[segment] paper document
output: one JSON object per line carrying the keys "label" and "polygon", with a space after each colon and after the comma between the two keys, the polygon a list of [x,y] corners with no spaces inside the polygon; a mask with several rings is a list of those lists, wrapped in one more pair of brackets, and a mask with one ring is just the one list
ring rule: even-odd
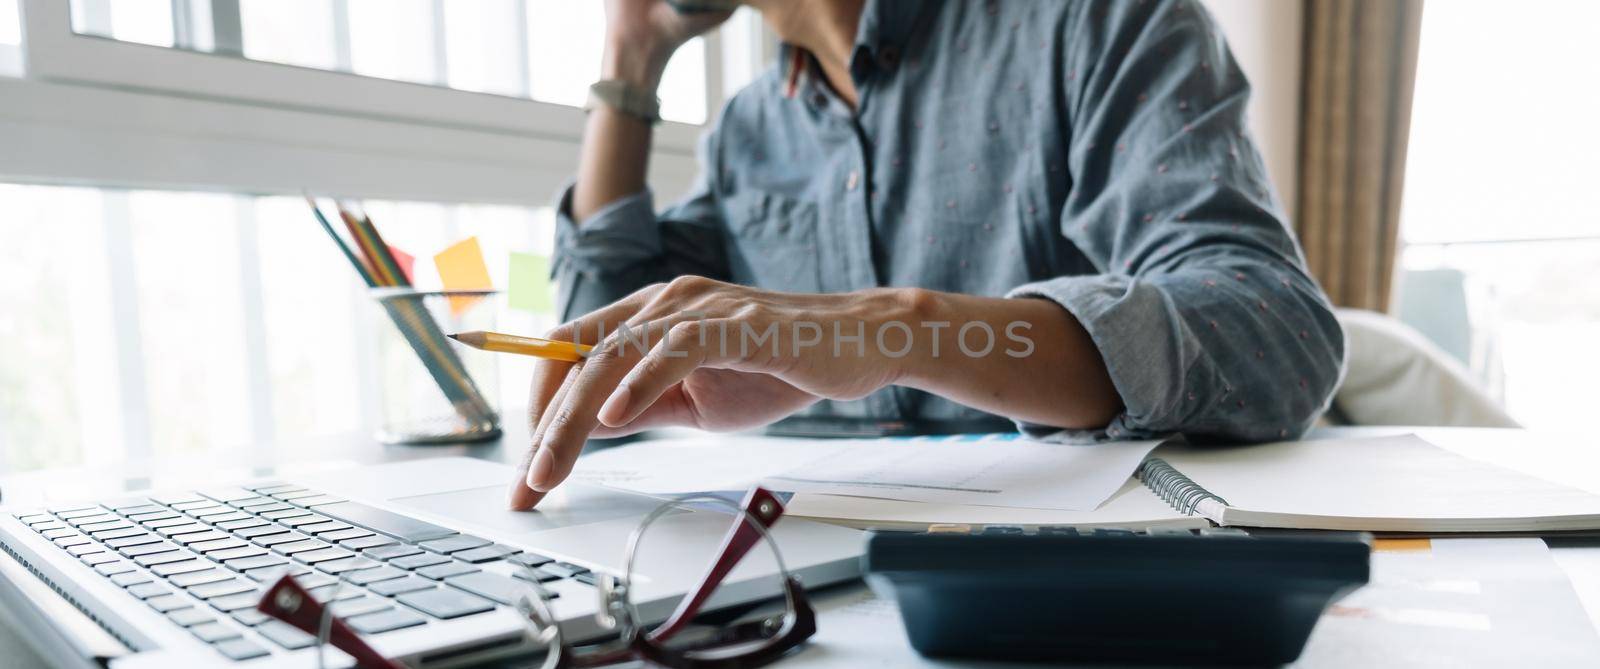
{"label": "paper document", "polygon": [[859,443],[846,454],[820,459],[765,480],[770,487],[789,491],[875,497],[922,502],[1086,511],[1095,509],[1125,483],[1159,441],[1116,442],[1078,446],[1019,440],[986,442],[885,440]]}
{"label": "paper document", "polygon": [[648,441],[580,457],[573,478],[651,494],[742,489],[759,482],[774,490],[849,495],[920,502],[1088,511],[1097,507],[1121,488],[1158,441],[1124,442],[1079,446],[1044,443],[1018,439],[992,440],[912,439],[838,440],[709,436],[701,438]]}

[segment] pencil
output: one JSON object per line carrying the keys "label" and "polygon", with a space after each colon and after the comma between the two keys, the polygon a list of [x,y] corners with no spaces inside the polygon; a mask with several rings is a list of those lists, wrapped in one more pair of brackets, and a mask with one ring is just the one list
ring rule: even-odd
{"label": "pencil", "polygon": [[359,258],[335,231],[313,198],[308,194],[304,197],[320,225],[333,241],[369,287],[376,287],[376,282],[370,270],[365,264],[363,260]]}
{"label": "pencil", "polygon": [[488,351],[510,353],[566,362],[580,362],[593,347],[574,343],[480,331],[472,331],[447,335],[453,339],[474,348]]}

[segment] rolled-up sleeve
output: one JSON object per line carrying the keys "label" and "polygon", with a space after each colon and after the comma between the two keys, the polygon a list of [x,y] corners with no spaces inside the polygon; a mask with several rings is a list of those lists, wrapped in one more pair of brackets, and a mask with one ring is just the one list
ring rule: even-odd
{"label": "rolled-up sleeve", "polygon": [[615,301],[651,283],[665,281],[680,275],[696,275],[725,280],[728,274],[717,189],[711,175],[717,174],[716,130],[702,138],[699,153],[701,173],[685,198],[658,214],[654,208],[654,195],[649,189],[611,202],[578,224],[571,215],[572,185],[561,193],[556,208],[556,237],[552,274],[559,287],[558,313],[565,322]]}
{"label": "rolled-up sleeve", "polygon": [[1092,336],[1126,410],[1101,429],[1071,432],[1024,424],[1030,434],[1070,440],[1130,438],[1178,432],[1198,440],[1259,441],[1300,436],[1326,407],[1343,371],[1343,334],[1324,293],[1310,276],[1266,177],[1264,166],[1244,127],[1249,87],[1210,17],[1198,3],[1181,0],[1156,3],[1095,3],[1076,19],[1104,24],[1071,34],[1099,36],[1067,47],[1062,75],[1069,108],[1072,143],[1067,156],[1074,184],[1060,214],[1061,232],[1101,270],[1099,275],[1060,277],[1016,287],[1009,296],[1051,299],[1072,314]]}

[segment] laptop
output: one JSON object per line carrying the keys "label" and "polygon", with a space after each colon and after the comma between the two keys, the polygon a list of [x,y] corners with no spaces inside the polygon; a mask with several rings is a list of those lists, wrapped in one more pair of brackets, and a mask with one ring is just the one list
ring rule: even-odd
{"label": "laptop", "polygon": [[[46,623],[32,627],[54,636],[86,619],[124,649],[112,667],[316,667],[315,639],[254,609],[262,591],[287,571],[330,605],[379,652],[413,666],[460,666],[538,652],[514,606],[532,574],[553,597],[549,604],[569,642],[614,635],[597,620],[599,574],[621,575],[628,536],[662,499],[576,482],[564,483],[532,512],[507,512],[504,495],[514,470],[504,465],[466,458],[439,458],[361,467],[341,471],[185,491],[161,491],[45,508],[0,508],[0,546],[6,574],[23,574],[0,587],[0,608],[30,610]],[[643,538],[630,591],[644,621],[659,622],[704,573],[736,516],[708,509],[683,509],[660,518]],[[787,517],[772,528],[787,567],[810,588],[857,579],[864,537],[856,530]],[[757,546],[708,602],[713,609],[764,601],[778,595],[777,567],[768,550]],[[38,605],[45,587],[70,604],[71,610]],[[47,647],[84,649],[85,643],[35,638]],[[348,656],[329,648],[329,666],[349,666]],[[56,657],[68,666],[83,658]]]}

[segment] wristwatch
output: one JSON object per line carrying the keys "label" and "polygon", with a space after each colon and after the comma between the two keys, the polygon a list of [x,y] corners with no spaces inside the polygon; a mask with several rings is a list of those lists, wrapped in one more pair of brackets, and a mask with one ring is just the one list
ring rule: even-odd
{"label": "wristwatch", "polygon": [[621,112],[652,124],[660,123],[660,102],[654,93],[632,83],[618,79],[608,79],[596,82],[590,86],[588,104],[584,107],[589,111],[602,104]]}

